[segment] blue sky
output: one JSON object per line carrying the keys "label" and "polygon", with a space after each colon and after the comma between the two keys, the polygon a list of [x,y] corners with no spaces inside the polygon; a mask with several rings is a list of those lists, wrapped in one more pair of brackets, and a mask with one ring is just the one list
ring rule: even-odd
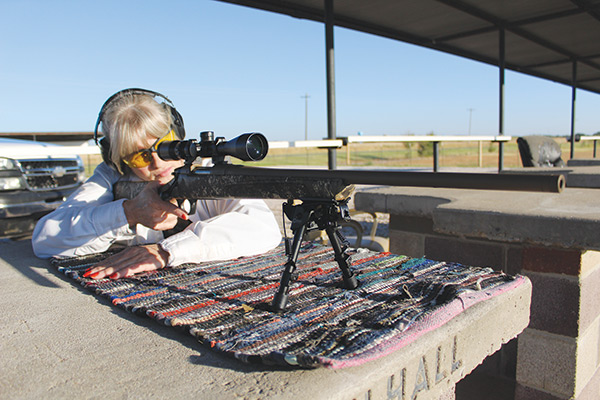
{"label": "blue sky", "polygon": [[[210,0],[127,0],[83,1],[1,0],[0,8],[0,132],[92,131],[101,104],[113,93],[127,87],[149,88],[167,95],[184,117],[188,137],[193,138],[202,130],[214,130],[218,136],[230,138],[247,131],[262,131],[271,140],[303,140],[305,133],[305,100],[301,97],[308,93],[308,139],[318,139],[326,136],[327,124],[326,111],[324,29],[323,24]],[[468,134],[471,108],[471,135],[493,135],[498,133],[498,71],[495,67],[407,44],[341,28],[335,28],[337,123],[337,136],[355,135],[359,131],[367,135],[439,134]],[[570,131],[571,87],[507,71],[505,91],[505,134],[515,136],[530,134],[568,135]],[[576,131],[589,134],[600,131],[600,95],[578,90]]]}

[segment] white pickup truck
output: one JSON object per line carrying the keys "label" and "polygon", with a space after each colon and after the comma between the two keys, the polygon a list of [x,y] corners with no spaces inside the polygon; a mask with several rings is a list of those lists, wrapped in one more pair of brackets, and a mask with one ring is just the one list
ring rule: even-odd
{"label": "white pickup truck", "polygon": [[75,154],[63,154],[62,146],[39,142],[5,138],[0,138],[0,238],[11,238],[27,236],[31,233],[38,219],[58,207],[85,179],[84,167],[81,158]]}

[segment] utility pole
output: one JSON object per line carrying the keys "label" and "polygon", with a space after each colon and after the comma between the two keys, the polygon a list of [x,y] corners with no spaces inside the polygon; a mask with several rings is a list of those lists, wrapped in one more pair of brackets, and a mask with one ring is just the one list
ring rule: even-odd
{"label": "utility pole", "polygon": [[471,135],[471,125],[472,117],[472,113],[474,109],[472,108],[470,108],[468,109],[469,113],[469,119],[468,134]]}
{"label": "utility pole", "polygon": [[305,140],[308,140],[308,98],[310,98],[310,97],[307,93],[303,96],[300,97],[305,99]]}

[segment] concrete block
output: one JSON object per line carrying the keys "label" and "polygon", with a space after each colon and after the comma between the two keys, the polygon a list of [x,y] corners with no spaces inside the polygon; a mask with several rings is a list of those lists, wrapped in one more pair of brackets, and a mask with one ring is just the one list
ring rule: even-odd
{"label": "concrete block", "polygon": [[445,393],[442,394],[439,400],[453,400],[456,398],[455,395],[455,388],[453,387]]}
{"label": "concrete block", "polygon": [[597,399],[600,392],[600,317],[578,338],[570,338],[528,328],[524,333],[519,336],[517,374],[517,380],[520,386],[515,393],[522,393],[515,399],[544,398],[539,392],[531,397],[522,397],[533,389],[548,395],[552,395],[562,399]]}
{"label": "concrete block", "polygon": [[427,217],[423,217],[400,215],[395,214],[390,220],[389,228],[393,230],[398,230],[416,233],[429,234],[436,234],[433,230],[433,221]]}
{"label": "concrete block", "polygon": [[537,272],[563,274],[575,276],[579,276],[581,272],[581,259],[582,251],[578,250],[560,249],[544,247],[524,247],[522,254],[522,269],[525,270]]}
{"label": "concrete block", "polygon": [[423,257],[424,253],[424,244],[425,240],[424,235],[402,231],[392,230],[389,231],[390,247],[390,252],[416,258]]}
{"label": "concrete block", "polygon": [[577,359],[577,346],[576,339],[528,328],[519,336],[518,345],[517,380],[519,384],[555,396],[560,399],[568,398],[575,395],[575,375]]}
{"label": "concrete block", "polygon": [[600,370],[596,370],[595,374],[581,391],[575,400],[598,400],[600,397]]}
{"label": "concrete block", "polygon": [[600,269],[597,269],[580,280],[580,310],[579,331],[582,332],[588,329],[589,325],[597,319],[600,314],[600,308],[598,302],[600,298]]}
{"label": "concrete block", "polygon": [[443,261],[452,261],[462,263],[468,265],[485,267],[489,266],[494,268],[500,270],[504,264],[504,250],[503,245],[489,242],[468,240],[463,240],[449,237],[429,236],[425,240],[425,256],[431,259]]}
{"label": "concrete block", "polygon": [[[432,216],[435,209],[439,206],[451,201],[443,195],[439,196],[433,191],[428,191],[424,196],[420,196],[417,202],[412,194],[418,188],[396,187],[378,187],[376,188],[368,188],[357,191],[354,197],[356,210],[384,212],[391,214],[418,216]],[[399,188],[404,193],[398,193]]]}
{"label": "concrete block", "polygon": [[514,275],[522,273],[522,255],[523,249],[521,246],[511,245],[507,245],[506,248],[505,263],[503,267],[503,271],[510,275]]}
{"label": "concrete block", "polygon": [[526,271],[522,271],[532,282],[533,288],[531,308],[531,321],[529,327],[543,331],[575,338],[579,335],[580,297],[580,289],[579,282],[577,278],[562,275],[537,273]]}
{"label": "concrete block", "polygon": [[514,400],[565,400],[569,397],[559,396],[553,395],[546,392],[529,387],[521,384],[517,382],[515,389]]}
{"label": "concrete block", "polygon": [[581,257],[581,275],[583,279],[589,274],[598,269],[600,269],[600,251],[588,250],[589,251],[584,251]]}
{"label": "concrete block", "polygon": [[[600,318],[597,318],[588,328],[587,330],[580,335],[578,342],[577,355],[576,382],[576,392],[578,395],[583,392],[585,388],[594,383],[591,382],[599,370],[600,356]],[[600,394],[600,391],[596,391],[596,394]]]}
{"label": "concrete block", "polygon": [[[374,209],[382,210],[387,209],[387,200],[385,196],[377,195],[371,195],[372,191],[376,189],[372,187],[361,187],[359,191],[355,192],[353,199],[354,203],[354,207],[356,210],[367,211]],[[387,188],[376,188],[379,190],[384,190]]]}

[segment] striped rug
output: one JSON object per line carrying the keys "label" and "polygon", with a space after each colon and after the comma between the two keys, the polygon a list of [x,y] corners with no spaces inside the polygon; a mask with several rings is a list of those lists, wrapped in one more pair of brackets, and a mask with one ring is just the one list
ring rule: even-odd
{"label": "striped rug", "polygon": [[512,277],[488,268],[477,268],[458,264],[363,250],[350,252],[352,268],[360,282],[356,290],[341,289],[341,274],[331,248],[306,241],[302,247],[286,311],[279,314],[271,312],[268,307],[279,285],[280,276],[287,258],[281,246],[264,255],[220,262],[188,264],[116,280],[105,279],[96,281],[82,277],[84,271],[108,254],[104,254],[68,259],[55,259],[51,262],[58,270],[98,295],[107,297],[115,305],[133,313],[145,315],[165,325],[184,329],[205,345],[246,362],[292,366],[338,368],[357,365],[389,354],[448,321],[470,306],[500,293],[513,289],[525,281],[522,277]]}

